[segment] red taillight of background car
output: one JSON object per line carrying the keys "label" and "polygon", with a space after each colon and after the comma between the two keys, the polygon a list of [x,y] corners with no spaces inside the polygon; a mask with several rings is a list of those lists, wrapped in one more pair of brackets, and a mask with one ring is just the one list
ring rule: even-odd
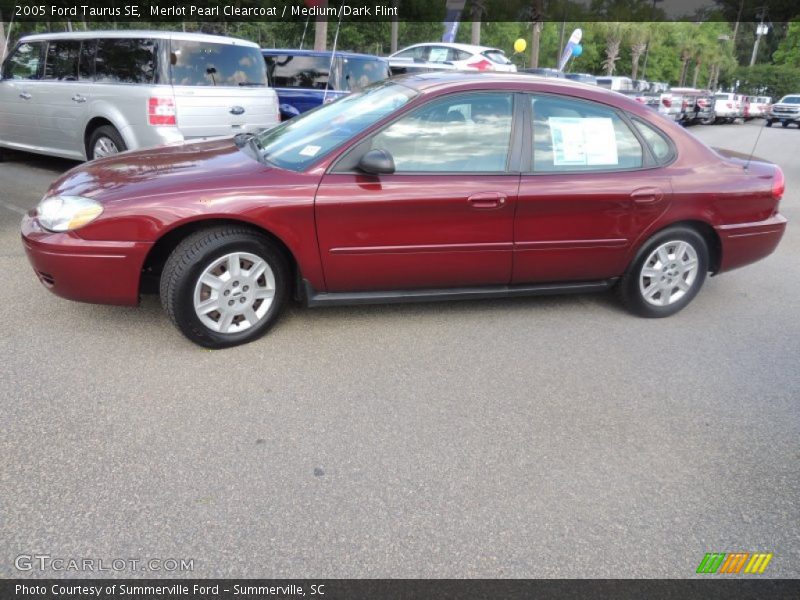
{"label": "red taillight of background car", "polygon": [[776,166],[775,169],[775,174],[772,189],[772,194],[773,198],[777,201],[781,199],[785,191],[785,180],[784,175],[781,169]]}
{"label": "red taillight of background car", "polygon": [[688,108],[688,100],[684,99],[682,101],[682,109],[684,110]]}
{"label": "red taillight of background car", "polygon": [[161,97],[150,97],[148,101],[148,121],[150,125],[157,126],[176,126],[176,113],[174,99]]}
{"label": "red taillight of background car", "polygon": [[727,108],[732,109],[733,107],[733,103],[731,102],[727,102],[726,104]]}
{"label": "red taillight of background car", "polygon": [[647,101],[646,97],[642,96],[637,96],[636,95],[635,100],[640,103],[645,104],[647,103]]}
{"label": "red taillight of background car", "polygon": [[662,103],[665,107],[670,108],[672,104],[672,100],[670,96],[666,96],[662,97]]}
{"label": "red taillight of background car", "polygon": [[489,60],[482,59],[473,63],[469,63],[468,66],[474,68],[478,69],[480,71],[490,70],[492,68],[492,64]]}
{"label": "red taillight of background car", "polygon": [[699,100],[698,98],[697,104],[702,108],[706,108],[709,104],[708,100],[704,99],[705,98],[700,98]]}

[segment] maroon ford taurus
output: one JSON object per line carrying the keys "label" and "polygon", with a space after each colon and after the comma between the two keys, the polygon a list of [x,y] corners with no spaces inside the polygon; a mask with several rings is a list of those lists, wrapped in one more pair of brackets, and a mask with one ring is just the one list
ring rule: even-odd
{"label": "maroon ford taurus", "polygon": [[188,338],[206,347],[225,347],[253,340],[270,328],[291,296],[311,306],[584,292],[613,288],[635,314],[664,317],[683,309],[698,292],[708,274],[727,271],[768,256],[778,245],[787,221],[777,212],[785,181],[777,166],[713,151],[678,126],[622,95],[579,84],[519,75],[437,73],[389,80],[258,134],[126,153],[82,165],[57,179],[37,208],[24,217],[21,235],[30,260],[41,282],[59,296],[87,302],[135,305],[141,293],[158,288],[167,315]]}

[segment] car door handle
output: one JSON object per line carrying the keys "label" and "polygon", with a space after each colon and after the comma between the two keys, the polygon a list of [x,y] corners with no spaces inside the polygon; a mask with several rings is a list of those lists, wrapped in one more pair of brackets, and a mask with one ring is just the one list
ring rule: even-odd
{"label": "car door handle", "polygon": [[20,99],[21,98],[27,100],[31,99],[31,94],[27,92],[23,92],[19,94]]}
{"label": "car door handle", "polygon": [[658,203],[663,197],[663,192],[657,188],[643,188],[633,191],[630,196],[636,204],[643,205]]}
{"label": "car door handle", "polygon": [[480,209],[487,209],[498,208],[504,205],[506,200],[506,195],[498,192],[490,192],[486,193],[480,193],[469,196],[467,200],[472,207]]}
{"label": "car door handle", "polygon": [[86,98],[80,95],[81,94],[76,94],[71,98],[74,102],[78,103],[82,103],[86,102]]}

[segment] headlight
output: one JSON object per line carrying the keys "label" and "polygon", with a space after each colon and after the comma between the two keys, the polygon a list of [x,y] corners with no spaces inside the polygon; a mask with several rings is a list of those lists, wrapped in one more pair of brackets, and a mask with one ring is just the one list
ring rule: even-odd
{"label": "headlight", "polygon": [[53,196],[42,199],[37,208],[37,217],[43,228],[56,232],[62,232],[77,229],[96,219],[103,212],[102,205],[94,200],[78,196]]}

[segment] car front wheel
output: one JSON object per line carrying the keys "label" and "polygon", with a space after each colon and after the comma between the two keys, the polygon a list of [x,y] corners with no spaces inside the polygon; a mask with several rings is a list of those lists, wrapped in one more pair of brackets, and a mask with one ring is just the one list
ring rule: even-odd
{"label": "car front wheel", "polygon": [[768,127],[771,127],[774,121],[767,119],[765,124],[767,128]]}
{"label": "car front wheel", "polygon": [[281,253],[268,239],[254,231],[243,227],[230,226],[208,229],[190,235],[177,246],[165,264],[160,283],[161,302],[170,319],[185,336],[195,343],[208,348],[223,348],[250,342],[263,335],[276,321],[288,298],[289,270]]}
{"label": "car front wheel", "polygon": [[117,154],[126,150],[127,148],[124,141],[118,131],[112,126],[105,125],[97,128],[90,137],[88,148],[88,159],[93,160]]}
{"label": "car front wheel", "polygon": [[626,273],[618,284],[618,294],[625,305],[636,314],[653,318],[666,317],[676,313],[689,304],[699,291],[705,280],[709,262],[708,248],[704,238],[693,229],[684,227],[673,227],[658,233],[651,238],[639,252]]}

